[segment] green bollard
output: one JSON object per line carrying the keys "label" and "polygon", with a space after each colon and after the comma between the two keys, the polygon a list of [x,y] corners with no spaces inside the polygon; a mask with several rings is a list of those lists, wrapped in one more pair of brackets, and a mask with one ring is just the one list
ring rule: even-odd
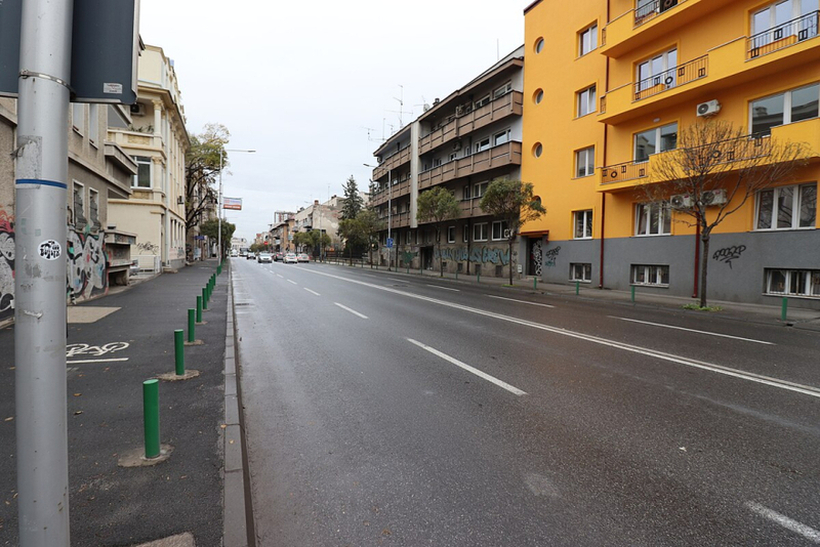
{"label": "green bollard", "polygon": [[160,454],[159,411],[158,379],[151,379],[143,382],[144,431],[145,459],[157,458]]}
{"label": "green bollard", "polygon": [[785,322],[787,319],[788,301],[787,297],[783,297],[782,299],[781,312],[781,320]]}
{"label": "green bollard", "polygon": [[632,285],[631,288],[631,300],[634,304],[635,300],[635,293],[636,293],[635,289],[636,289],[634,285]]}
{"label": "green bollard", "polygon": [[533,279],[534,285],[534,290],[537,290],[537,278],[535,278]]}
{"label": "green bollard", "polygon": [[195,325],[196,309],[188,309],[188,342],[191,343],[195,342]]}
{"label": "green bollard", "polygon": [[576,282],[575,292],[576,296],[579,295],[580,289],[580,283],[581,282],[577,281]]}
{"label": "green bollard", "polygon": [[174,331],[175,355],[175,371],[177,376],[181,376],[185,374],[184,357],[184,332],[181,328]]}
{"label": "green bollard", "polygon": [[202,323],[203,296],[197,296],[196,299],[197,302],[196,307],[196,322],[198,323]]}
{"label": "green bollard", "polygon": [[202,288],[202,294],[201,299],[203,311],[208,309],[207,302],[207,288]]}

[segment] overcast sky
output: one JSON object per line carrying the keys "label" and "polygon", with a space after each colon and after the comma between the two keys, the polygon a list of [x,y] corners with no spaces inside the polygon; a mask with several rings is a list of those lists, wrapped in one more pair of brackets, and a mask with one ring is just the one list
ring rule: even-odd
{"label": "overcast sky", "polygon": [[523,43],[523,10],[533,0],[351,0],[275,1],[242,0],[141,0],[140,34],[146,44],[162,47],[166,55],[174,60],[190,134],[201,133],[206,122],[224,123],[232,134],[228,148],[257,149],[256,154],[230,153],[231,165],[223,176],[224,196],[243,198],[243,211],[227,211],[226,218],[237,225],[236,236],[252,239],[257,233],[267,230],[276,210],[294,211],[317,199],[325,201],[333,194],[341,195],[344,182],[352,174],[361,190],[366,190],[372,170],[361,165],[374,162],[373,151],[395,131],[421,114],[423,104],[448,95]]}

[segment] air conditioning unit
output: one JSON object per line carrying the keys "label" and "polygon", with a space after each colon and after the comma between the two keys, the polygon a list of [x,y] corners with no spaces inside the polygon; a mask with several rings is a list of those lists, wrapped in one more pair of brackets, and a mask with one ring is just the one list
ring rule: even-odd
{"label": "air conditioning unit", "polygon": [[723,189],[719,189],[715,190],[704,191],[702,194],[701,200],[703,204],[709,206],[726,204],[727,200],[726,191]]}
{"label": "air conditioning unit", "polygon": [[692,201],[690,195],[686,194],[682,194],[678,195],[673,195],[669,201],[670,205],[673,209],[686,209],[691,207]]}
{"label": "air conditioning unit", "polygon": [[659,8],[659,10],[661,13],[677,5],[678,4],[678,0],[661,0]]}
{"label": "air conditioning unit", "polygon": [[505,239],[509,239],[512,233],[510,229],[505,229],[503,232],[503,236]]}
{"label": "air conditioning unit", "polygon": [[185,201],[183,196],[178,196],[177,203],[179,205],[184,205]]}
{"label": "air conditioning unit", "polygon": [[706,117],[716,115],[720,111],[721,107],[720,103],[716,100],[711,100],[698,104],[697,109],[697,116],[702,117]]}
{"label": "air conditioning unit", "polygon": [[130,105],[130,110],[131,114],[142,116],[145,115],[145,105],[142,103],[137,103]]}
{"label": "air conditioning unit", "polygon": [[462,146],[462,142],[459,140],[458,140],[453,143],[453,149],[454,151],[458,151],[461,150]]}

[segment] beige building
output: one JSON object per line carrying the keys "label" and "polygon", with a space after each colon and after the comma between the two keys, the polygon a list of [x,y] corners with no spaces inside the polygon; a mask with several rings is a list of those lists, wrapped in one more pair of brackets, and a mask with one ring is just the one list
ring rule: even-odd
{"label": "beige building", "polygon": [[131,107],[131,124],[109,125],[109,139],[119,145],[136,161],[138,172],[131,181],[131,197],[127,199],[111,199],[110,204],[110,222],[116,224],[118,228],[137,234],[137,242],[132,254],[138,262],[140,270],[159,271],[163,268],[178,268],[185,265],[186,257],[185,200],[185,156],[190,144],[185,124],[184,110],[173,63],[159,47],[147,45],[140,55],[138,73],[138,103]]}

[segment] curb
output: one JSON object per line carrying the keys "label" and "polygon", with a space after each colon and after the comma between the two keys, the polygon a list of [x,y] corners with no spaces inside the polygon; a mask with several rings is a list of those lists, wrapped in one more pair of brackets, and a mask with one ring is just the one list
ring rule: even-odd
{"label": "curb", "polygon": [[236,352],[232,276],[229,268],[227,287],[227,319],[224,374],[225,380],[225,411],[223,433],[224,475],[223,502],[223,547],[255,547],[252,509],[247,464],[247,455],[241,408],[241,390],[239,385],[238,364]]}

